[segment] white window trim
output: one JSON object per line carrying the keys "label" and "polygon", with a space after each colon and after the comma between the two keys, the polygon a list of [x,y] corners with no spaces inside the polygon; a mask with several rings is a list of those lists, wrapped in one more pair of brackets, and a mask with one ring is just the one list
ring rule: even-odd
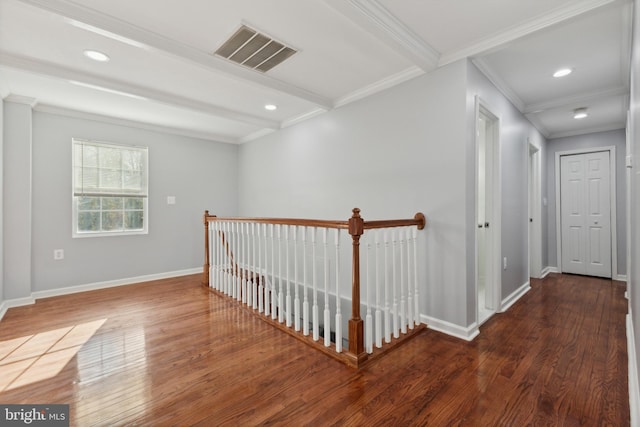
{"label": "white window trim", "polygon": [[[72,172],[71,186],[72,222],[72,238],[108,237],[140,235],[148,235],[148,221],[149,217],[148,206],[149,182],[148,180],[149,170],[148,147],[130,144],[124,144],[79,138],[72,138],[71,151],[72,161],[71,174]],[[145,170],[146,194],[143,198],[143,229],[127,231],[123,230],[90,232],[77,232],[78,220],[78,208],[77,197],[75,194],[75,160],[74,145],[79,142],[86,142],[103,146],[119,148],[133,148],[145,151]],[[97,194],[96,197],[102,197]]]}

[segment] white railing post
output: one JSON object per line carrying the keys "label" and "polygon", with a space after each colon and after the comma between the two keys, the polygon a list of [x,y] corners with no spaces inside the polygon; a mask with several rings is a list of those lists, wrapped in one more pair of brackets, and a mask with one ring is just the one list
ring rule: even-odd
{"label": "white railing post", "polygon": [[412,265],[410,253],[410,228],[406,228],[405,231],[407,267],[407,290],[408,294],[407,305],[408,312],[407,317],[409,330],[414,328],[414,308],[412,288],[412,282],[411,277],[412,269]]}
{"label": "white railing post", "polygon": [[290,257],[289,248],[290,243],[289,238],[289,225],[286,225],[285,228],[286,262],[286,301],[285,306],[286,324],[287,328],[292,326],[292,298],[290,290],[291,287],[289,271],[290,266],[289,263],[289,255]]}
{"label": "white railing post", "polygon": [[302,283],[303,287],[303,316],[302,323],[303,335],[308,336],[309,334],[309,308],[307,278],[307,227],[303,226],[302,234],[303,254],[303,279]]}
{"label": "white railing post", "polygon": [[284,320],[284,296],[283,289],[282,258],[281,246],[282,240],[281,235],[282,229],[282,225],[277,226],[277,235],[278,257],[278,321],[283,324]]}
{"label": "white railing post", "polygon": [[366,283],[365,281],[367,304],[367,308],[365,320],[365,348],[368,353],[373,353],[373,326],[371,308],[371,298],[370,275],[370,260],[371,244],[367,238],[366,253]]}
{"label": "white railing post", "polygon": [[396,259],[397,243],[396,234],[392,229],[391,233],[392,237],[392,264],[393,278],[392,282],[393,300],[393,307],[392,311],[393,315],[393,334],[395,338],[399,338],[399,327],[398,322],[399,318],[397,296],[397,287],[398,289],[396,270]]}
{"label": "white railing post", "polygon": [[390,344],[391,340],[391,321],[390,314],[389,291],[389,284],[388,263],[388,259],[389,239],[388,232],[389,231],[385,230],[384,237],[384,269],[385,273],[384,278],[384,293],[385,305],[384,309],[385,331],[385,342]]}
{"label": "white railing post", "polygon": [[299,295],[298,272],[298,247],[297,232],[298,226],[294,226],[293,229],[294,255],[294,276],[293,283],[295,288],[294,299],[294,327],[295,331],[300,331],[300,302]]}
{"label": "white railing post", "polygon": [[317,297],[316,266],[316,228],[312,226],[311,244],[312,242],[312,273],[313,295],[313,305],[312,309],[313,327],[313,338],[316,342],[319,338],[319,326]]}
{"label": "white railing post", "polygon": [[382,345],[382,313],[381,309],[380,280],[380,263],[379,259],[380,245],[379,236],[380,238],[380,230],[375,230],[375,260],[376,292],[376,297],[375,328],[375,333],[376,347],[381,349]]}
{"label": "white railing post", "polygon": [[406,303],[405,292],[404,294],[405,287],[405,283],[404,276],[405,278],[404,263],[404,254],[403,250],[405,241],[402,237],[402,230],[398,230],[399,238],[400,262],[399,268],[400,270],[400,323],[401,333],[405,334],[407,332]]}
{"label": "white railing post", "polygon": [[324,345],[329,348],[331,341],[330,342],[331,323],[330,318],[329,299],[329,295],[328,291],[329,285],[329,263],[327,250],[328,246],[327,238],[328,230],[327,228],[323,228],[323,249],[324,271]]}
{"label": "white railing post", "polygon": [[274,321],[277,317],[277,294],[275,286],[275,249],[274,224],[270,224],[271,249],[272,257],[272,264],[271,268],[272,272],[271,295],[271,317]]}
{"label": "white railing post", "polygon": [[341,308],[340,287],[340,283],[339,279],[340,275],[340,248],[339,244],[340,236],[340,230],[336,228],[335,233],[335,251],[336,255],[335,268],[336,300],[336,318],[335,322],[336,326],[335,341],[336,352],[342,352],[342,319]]}
{"label": "white railing post", "polygon": [[418,326],[421,322],[420,318],[419,299],[418,285],[417,254],[417,231],[415,228],[412,230],[413,250],[413,257],[414,279],[414,301],[415,309],[414,314],[415,318],[415,322]]}

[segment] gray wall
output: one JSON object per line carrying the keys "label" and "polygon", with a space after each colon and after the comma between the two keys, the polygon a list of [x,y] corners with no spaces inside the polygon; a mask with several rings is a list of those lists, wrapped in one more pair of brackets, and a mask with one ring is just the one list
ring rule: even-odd
{"label": "gray wall", "polygon": [[332,111],[240,147],[239,210],[242,216],[287,216],[335,219],[348,219],[353,207],[360,207],[364,219],[410,218],[419,210],[426,215],[428,226],[420,234],[420,275],[426,284],[421,296],[422,313],[462,326],[468,325],[465,261],[466,202],[465,198],[466,164],[465,126],[466,62],[462,60],[363,100]]}
{"label": "gray wall", "polygon": [[[237,146],[52,114],[35,111],[33,115],[33,201],[32,230],[22,230],[27,233],[32,231],[31,252],[27,256],[33,274],[30,291],[43,291],[93,283],[166,273],[201,267],[203,263],[203,234],[202,215],[205,209],[224,215],[237,215],[236,175]],[[71,155],[71,141],[72,137],[149,146],[149,233],[144,235],[72,238]],[[17,131],[13,116],[15,107],[8,103],[5,107],[5,136]],[[5,187],[5,219],[30,214],[22,209],[15,209]],[[20,172],[8,169],[5,163],[5,182],[13,182]],[[10,281],[5,281],[5,299],[16,297]],[[65,260],[53,261],[53,249],[65,250]],[[5,257],[16,249],[12,241],[5,238]],[[176,196],[176,205],[167,205],[166,196]],[[11,225],[12,221],[5,221],[5,232]]]}
{"label": "gray wall", "polygon": [[3,201],[4,187],[3,183],[4,169],[3,153],[4,153],[4,129],[3,125],[4,121],[4,103],[0,98],[0,232],[0,257],[0,311],[5,298],[4,295],[4,242],[3,217]]}
{"label": "gray wall", "polygon": [[[468,77],[467,117],[472,118],[467,122],[468,161],[474,174],[469,174],[467,185],[467,223],[472,226],[468,229],[468,243],[467,270],[470,277],[475,270],[475,247],[474,243],[475,229],[475,125],[473,114],[476,95],[480,97],[488,107],[500,120],[500,143],[501,193],[501,243],[502,257],[507,257],[508,265],[507,269],[502,271],[502,300],[506,298],[529,281],[528,265],[529,261],[528,234],[528,163],[529,143],[539,148],[543,159],[546,146],[546,140],[535,128],[510,102],[474,65],[470,63]],[[469,292],[474,293],[474,284],[470,282]],[[546,225],[544,221],[541,226],[543,230]],[[475,311],[475,305],[468,309]],[[542,188],[541,199],[545,196]]]}
{"label": "gray wall", "polygon": [[547,247],[548,255],[548,266],[557,267],[557,239],[558,234],[556,220],[556,196],[555,157],[557,152],[615,146],[616,154],[616,212],[617,256],[618,260],[617,267],[618,274],[626,275],[627,241],[626,201],[627,191],[625,159],[626,149],[626,135],[624,129],[548,140],[548,148],[546,160],[547,167],[548,221],[549,219]]}
{"label": "gray wall", "polygon": [[5,299],[31,298],[31,250],[32,240],[31,219],[32,179],[31,175],[32,123],[32,113],[30,105],[10,102],[4,104],[4,113],[3,196],[3,242],[4,246],[3,255],[3,295]]}
{"label": "gray wall", "polygon": [[[628,286],[630,302],[629,306],[633,326],[636,358],[636,366],[640,366],[640,261],[640,225],[638,219],[640,215],[640,106],[640,8],[637,0],[635,1],[633,11],[634,15],[632,43],[633,41],[631,75],[630,124],[631,136],[629,140],[630,144],[627,151],[633,155],[633,167],[630,172],[631,215],[630,246],[630,257],[632,261],[629,269]],[[636,384],[639,379],[635,378]],[[631,402],[636,404],[639,402]]]}

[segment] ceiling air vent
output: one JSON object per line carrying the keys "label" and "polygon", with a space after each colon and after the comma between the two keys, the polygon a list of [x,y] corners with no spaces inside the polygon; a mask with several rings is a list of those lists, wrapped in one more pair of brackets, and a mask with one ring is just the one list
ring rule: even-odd
{"label": "ceiling air vent", "polygon": [[265,72],[279,64],[297,52],[296,50],[281,43],[276,41],[269,37],[243,25],[240,29],[215,52],[215,54],[252,69]]}

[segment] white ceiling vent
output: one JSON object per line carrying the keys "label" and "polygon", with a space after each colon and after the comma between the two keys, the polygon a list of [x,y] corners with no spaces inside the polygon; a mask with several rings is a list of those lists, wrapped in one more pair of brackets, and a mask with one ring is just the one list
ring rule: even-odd
{"label": "white ceiling vent", "polygon": [[279,64],[297,52],[296,50],[281,43],[244,25],[243,24],[237,32],[219,48],[215,52],[215,54],[252,69],[265,72]]}

